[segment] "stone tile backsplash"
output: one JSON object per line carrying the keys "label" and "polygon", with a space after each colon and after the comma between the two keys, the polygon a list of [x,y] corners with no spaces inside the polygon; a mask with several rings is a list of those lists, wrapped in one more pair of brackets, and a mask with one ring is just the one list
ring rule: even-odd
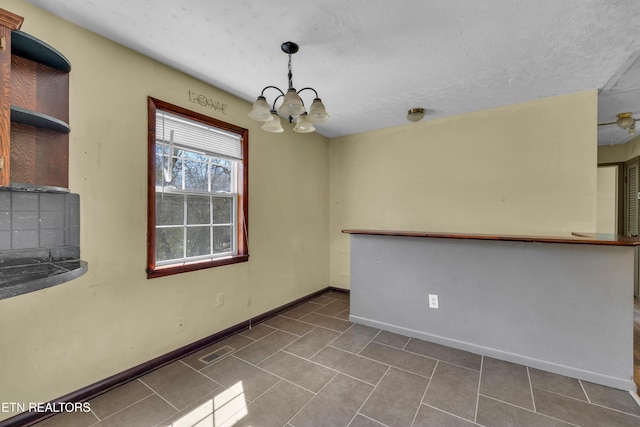
{"label": "stone tile backsplash", "polygon": [[10,191],[0,191],[0,250],[15,250],[37,248],[51,248],[65,246],[79,246],[80,219],[79,208],[79,195],[70,193],[49,193]]}

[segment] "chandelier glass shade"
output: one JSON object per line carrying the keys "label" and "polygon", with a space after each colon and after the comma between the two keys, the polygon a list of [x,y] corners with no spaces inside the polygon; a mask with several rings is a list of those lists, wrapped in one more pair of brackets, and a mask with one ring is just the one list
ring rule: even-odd
{"label": "chandelier glass shade", "polygon": [[[286,93],[274,85],[266,86],[258,97],[248,115],[253,120],[264,122],[262,129],[268,132],[279,133],[284,131],[281,124],[280,116],[288,117],[290,124],[295,118],[296,124],[293,130],[299,133],[309,133],[315,131],[314,124],[327,122],[330,117],[316,90],[310,87],[306,87],[298,91],[293,86],[292,78],[291,57],[300,49],[295,42],[286,42],[281,45],[282,51],[288,55],[288,88]],[[304,91],[312,91],[315,95],[308,112],[300,95]],[[271,106],[267,102],[265,92],[270,89],[278,92]],[[276,103],[282,98],[280,107],[276,110]]]}
{"label": "chandelier glass shade", "polygon": [[315,128],[311,122],[309,122],[308,118],[308,114],[305,112],[299,116],[296,124],[293,130],[298,133],[310,133],[315,131]]}
{"label": "chandelier glass shade", "polygon": [[322,123],[327,122],[330,117],[327,113],[325,107],[322,102],[320,98],[315,98],[312,103],[310,107],[307,119],[310,123]]}
{"label": "chandelier glass shade", "polygon": [[254,104],[252,109],[249,114],[250,118],[257,121],[269,121],[273,119],[272,117],[270,108],[266,101],[266,97],[260,95]]}
{"label": "chandelier glass shade", "polygon": [[305,112],[305,108],[300,97],[294,88],[289,88],[283,99],[282,104],[278,110],[280,114],[287,116],[298,116]]}
{"label": "chandelier glass shade", "polygon": [[265,121],[261,128],[267,132],[276,133],[280,133],[284,132],[284,128],[282,126],[280,118],[275,110],[270,112],[270,118]]}

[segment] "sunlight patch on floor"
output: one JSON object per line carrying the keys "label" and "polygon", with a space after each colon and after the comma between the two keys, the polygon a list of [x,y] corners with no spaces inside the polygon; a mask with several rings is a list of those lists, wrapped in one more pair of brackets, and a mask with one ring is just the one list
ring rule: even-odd
{"label": "sunlight patch on floor", "polygon": [[171,427],[231,427],[248,414],[243,388],[242,382],[240,381],[228,389],[215,396],[171,424]]}

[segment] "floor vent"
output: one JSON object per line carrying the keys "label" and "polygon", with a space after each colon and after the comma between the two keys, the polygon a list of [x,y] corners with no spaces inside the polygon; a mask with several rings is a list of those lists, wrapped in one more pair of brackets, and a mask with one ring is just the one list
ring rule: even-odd
{"label": "floor vent", "polygon": [[235,349],[229,346],[224,346],[198,359],[200,361],[206,364],[212,363],[214,361],[234,351]]}

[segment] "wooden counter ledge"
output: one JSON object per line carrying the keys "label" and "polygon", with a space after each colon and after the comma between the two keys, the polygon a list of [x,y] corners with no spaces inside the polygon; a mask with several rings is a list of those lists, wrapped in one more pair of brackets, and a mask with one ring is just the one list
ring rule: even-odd
{"label": "wooden counter ledge", "polygon": [[341,231],[346,234],[416,237],[422,237],[452,239],[481,240],[513,241],[524,242],[551,243],[578,244],[594,245],[617,246],[640,246],[640,239],[636,237],[629,237],[611,234],[583,233],[573,233],[569,236],[543,236],[521,235],[504,235],[482,234],[462,233],[440,232],[415,231],[380,230],[362,229],[346,229]]}

